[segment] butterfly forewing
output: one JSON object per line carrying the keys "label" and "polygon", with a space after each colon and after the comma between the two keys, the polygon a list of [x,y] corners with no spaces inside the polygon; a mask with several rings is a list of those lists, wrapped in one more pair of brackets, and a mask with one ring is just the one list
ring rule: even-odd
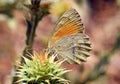
{"label": "butterfly forewing", "polygon": [[84,28],[82,22],[81,24],[81,19],[79,14],[75,9],[71,9],[69,10],[63,14],[60,18],[57,23],[52,37],[50,41],[49,46],[53,45],[55,42],[61,38],[66,37],[64,36],[68,36],[72,34],[76,34],[80,32],[82,33]]}

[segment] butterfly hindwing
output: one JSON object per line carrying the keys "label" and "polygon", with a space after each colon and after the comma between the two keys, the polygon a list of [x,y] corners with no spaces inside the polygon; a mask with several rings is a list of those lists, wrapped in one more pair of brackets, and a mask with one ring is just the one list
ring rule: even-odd
{"label": "butterfly hindwing", "polygon": [[74,61],[79,64],[80,64],[80,61],[86,61],[86,59],[89,55],[89,51],[91,50],[90,43],[88,38],[85,34],[81,33],[79,33],[77,34],[71,35],[64,37],[56,42],[52,47],[53,51],[54,49],[56,53],[57,51],[59,55],[60,56],[65,59],[67,59],[70,63],[74,63],[72,62]]}

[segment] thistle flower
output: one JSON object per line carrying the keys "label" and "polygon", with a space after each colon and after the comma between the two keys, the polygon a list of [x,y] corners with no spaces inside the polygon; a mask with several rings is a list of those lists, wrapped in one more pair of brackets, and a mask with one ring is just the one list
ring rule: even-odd
{"label": "thistle flower", "polygon": [[69,71],[61,68],[60,69],[61,63],[64,61],[54,61],[56,56],[56,54],[51,55],[53,56],[48,57],[49,53],[42,51],[40,54],[40,56],[38,53],[34,52],[34,56],[32,56],[32,60],[31,60],[27,58],[23,57],[25,61],[25,64],[23,65],[19,65],[21,64],[17,65],[21,68],[16,72],[18,77],[20,78],[17,82],[17,83],[20,82],[25,82],[27,84],[70,84],[67,82],[69,81],[62,78],[63,74],[64,74]]}

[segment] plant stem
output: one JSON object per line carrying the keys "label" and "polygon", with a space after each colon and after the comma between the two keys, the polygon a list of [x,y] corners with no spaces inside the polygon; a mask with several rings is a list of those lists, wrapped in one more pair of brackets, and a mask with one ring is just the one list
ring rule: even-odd
{"label": "plant stem", "polygon": [[[27,24],[26,38],[26,45],[24,50],[23,51],[23,56],[29,58],[31,58],[27,56],[28,53],[32,54],[32,48],[34,40],[36,30],[38,23],[43,17],[44,16],[42,12],[39,11],[40,6],[39,8],[38,4],[40,3],[40,1],[40,0],[39,1],[39,3],[36,4],[38,5],[34,7],[36,8],[31,8],[31,20],[26,20]],[[14,77],[12,83],[14,84],[19,78],[18,77]],[[25,63],[23,58],[21,56],[21,65],[23,65]],[[16,71],[18,68],[20,67],[16,67]],[[39,17],[41,18],[38,18]]]}
{"label": "plant stem", "polygon": [[[39,16],[36,14],[32,14],[31,21],[27,21],[28,24],[27,25],[28,29],[27,27],[26,38],[27,36],[26,42],[26,46],[23,52],[23,56],[27,57],[28,58],[26,54],[29,53],[33,54],[32,53],[32,48],[34,40],[35,34],[35,33],[37,26],[38,22],[39,22],[37,18]],[[21,59],[21,63],[24,63],[24,61],[25,60]]]}
{"label": "plant stem", "polygon": [[[31,48],[32,47],[35,35],[36,28],[38,23],[37,17],[38,17],[35,13],[35,16],[33,13],[32,17],[32,21],[31,19],[32,25],[32,27],[33,28],[28,28],[27,33],[28,31],[29,33],[28,32],[27,36],[26,45],[30,47]],[[30,33],[29,30],[30,29],[32,29],[30,31]],[[29,26],[28,25],[28,27],[29,27]]]}

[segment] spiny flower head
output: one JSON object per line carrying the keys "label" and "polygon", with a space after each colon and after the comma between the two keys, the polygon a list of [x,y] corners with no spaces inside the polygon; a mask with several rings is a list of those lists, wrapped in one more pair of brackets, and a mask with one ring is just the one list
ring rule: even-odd
{"label": "spiny flower head", "polygon": [[62,76],[67,72],[69,71],[61,68],[60,69],[61,63],[64,61],[54,61],[56,56],[56,54],[51,55],[53,56],[48,57],[48,54],[50,53],[42,51],[39,56],[38,52],[37,54],[35,51],[32,57],[32,60],[29,59],[25,57],[23,57],[25,61],[25,64],[23,65],[19,65],[21,64],[17,65],[20,67],[17,72],[17,76],[21,79],[16,82],[21,82],[21,81],[30,84],[28,83],[37,84],[69,84],[68,81],[68,80],[63,79]]}

